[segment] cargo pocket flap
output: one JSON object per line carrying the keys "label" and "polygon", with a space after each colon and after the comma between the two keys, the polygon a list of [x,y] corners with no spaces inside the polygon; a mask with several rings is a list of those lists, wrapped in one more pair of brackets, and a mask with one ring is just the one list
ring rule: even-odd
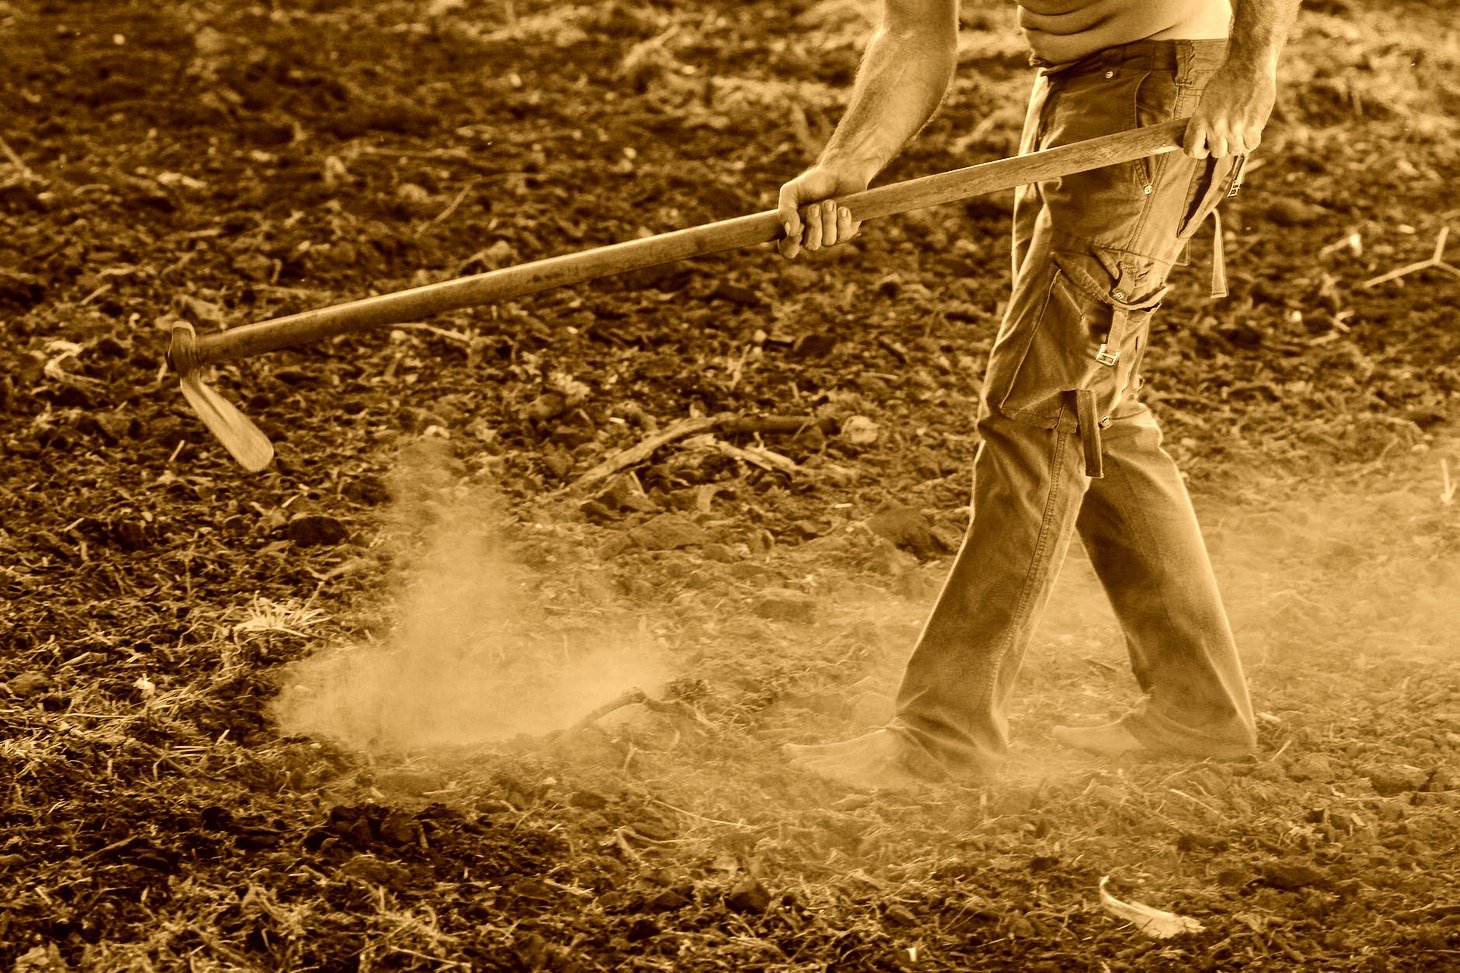
{"label": "cargo pocket flap", "polygon": [[1229,156],[1221,159],[1207,157],[1204,165],[1197,173],[1189,207],[1178,232],[1178,238],[1185,240],[1191,238],[1203,222],[1231,192],[1245,160],[1245,156]]}

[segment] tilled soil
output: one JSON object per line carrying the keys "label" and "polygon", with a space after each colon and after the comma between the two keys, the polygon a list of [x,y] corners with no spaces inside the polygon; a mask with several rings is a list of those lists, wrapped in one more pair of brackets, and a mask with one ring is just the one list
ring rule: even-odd
{"label": "tilled soil", "polygon": [[[211,380],[271,435],[279,457],[264,474],[243,475],[187,409],[161,364],[169,327],[183,319],[202,331],[769,208],[778,183],[809,162],[835,120],[867,30],[863,3],[343,1],[255,4],[0,2],[0,471],[0,969],[74,969],[1451,969],[1460,959],[1455,817],[1460,729],[1457,367],[1459,278],[1439,267],[1365,287],[1366,281],[1427,257],[1459,213],[1453,189],[1460,37],[1446,12],[1427,4],[1337,0],[1307,5],[1286,65],[1278,115],[1227,215],[1231,298],[1205,301],[1200,240],[1148,355],[1148,393],[1197,497],[1261,711],[1261,754],[1239,763],[1098,763],[1054,751],[1049,725],[1117,714],[1133,693],[1119,633],[1083,557],[1073,559],[1023,676],[1010,770],[987,785],[851,795],[787,771],[780,743],[838,738],[875,724],[965,523],[979,378],[1008,284],[1006,194],[868,225],[856,244],[786,264],[765,248],[693,261],[226,365]],[[886,176],[897,179],[1009,154],[1028,78],[1011,7],[963,13],[960,78],[938,118]],[[1115,895],[1196,919],[1201,930],[1157,940],[1101,908],[1100,882]],[[578,481],[597,464],[691,416],[725,418],[586,488]],[[649,693],[593,720],[595,709],[635,685]]]}

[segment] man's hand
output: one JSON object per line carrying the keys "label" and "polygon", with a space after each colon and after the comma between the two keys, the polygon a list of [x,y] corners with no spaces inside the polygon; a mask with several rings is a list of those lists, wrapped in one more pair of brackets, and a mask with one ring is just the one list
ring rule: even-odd
{"label": "man's hand", "polygon": [[1228,61],[1215,72],[1205,88],[1188,125],[1183,140],[1184,153],[1196,159],[1250,154],[1260,144],[1262,133],[1274,106],[1276,94],[1276,81],[1272,72],[1261,68],[1244,66]]}
{"label": "man's hand", "polygon": [[817,165],[784,184],[780,189],[778,209],[785,236],[778,244],[781,254],[787,258],[795,258],[802,249],[814,251],[848,241],[856,235],[861,222],[852,220],[850,211],[836,202],[838,198],[865,190],[869,181]]}

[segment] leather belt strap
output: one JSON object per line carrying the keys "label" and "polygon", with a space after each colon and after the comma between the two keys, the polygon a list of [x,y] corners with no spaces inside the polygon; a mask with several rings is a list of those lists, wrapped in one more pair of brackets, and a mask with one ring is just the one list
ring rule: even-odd
{"label": "leather belt strap", "polygon": [[1082,442],[1086,475],[1092,478],[1103,478],[1103,451],[1100,427],[1100,419],[1097,414],[1095,390],[1088,388],[1076,389],[1076,411],[1079,435]]}

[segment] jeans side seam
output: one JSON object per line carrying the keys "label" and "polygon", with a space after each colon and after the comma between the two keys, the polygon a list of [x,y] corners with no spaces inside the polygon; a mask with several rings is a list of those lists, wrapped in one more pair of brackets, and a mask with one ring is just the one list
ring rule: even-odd
{"label": "jeans side seam", "polygon": [[1059,493],[1059,484],[1063,470],[1066,445],[1070,432],[1062,416],[1054,431],[1054,453],[1050,465],[1050,485],[1036,542],[1012,618],[994,661],[994,665],[981,704],[982,708],[988,708],[1001,679],[1007,656],[1017,638],[1042,566],[1045,561],[1053,519]]}

